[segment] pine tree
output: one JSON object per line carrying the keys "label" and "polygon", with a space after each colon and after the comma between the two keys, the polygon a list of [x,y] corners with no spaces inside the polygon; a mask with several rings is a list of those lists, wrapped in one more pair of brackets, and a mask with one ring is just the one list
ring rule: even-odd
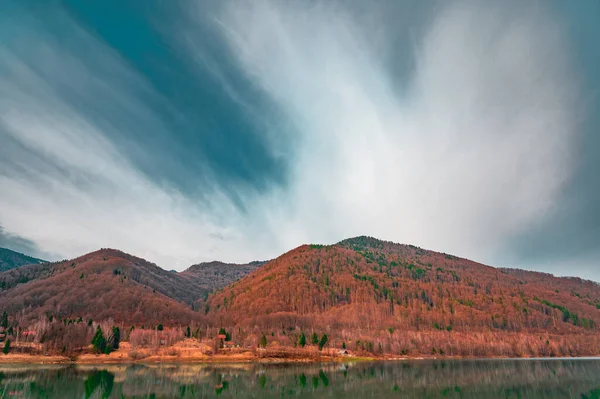
{"label": "pine tree", "polygon": [[110,346],[112,350],[116,350],[119,348],[120,342],[120,328],[113,325],[112,329],[112,333],[110,341]]}
{"label": "pine tree", "polygon": [[266,348],[267,344],[267,339],[265,335],[263,334],[260,340],[260,345],[262,348]]}
{"label": "pine tree", "polygon": [[221,335],[225,335],[225,337],[224,341],[228,341],[227,342],[231,341],[231,337],[230,333],[225,330],[225,329],[221,327],[219,330],[218,334]]}
{"label": "pine tree", "polygon": [[2,351],[4,354],[8,354],[11,348],[10,347],[11,342],[10,339],[7,339],[5,342],[5,344]]}
{"label": "pine tree", "polygon": [[306,343],[306,338],[304,333],[302,331],[301,333],[298,342],[299,346],[304,347],[305,347]]}
{"label": "pine tree", "polygon": [[319,342],[319,350],[322,350],[324,346],[325,346],[328,341],[328,338],[326,334],[325,335],[324,333]]}
{"label": "pine tree", "polygon": [[186,328],[185,333],[184,332],[185,337],[190,338],[191,336],[191,330],[189,324]]}
{"label": "pine tree", "polygon": [[98,353],[105,353],[107,345],[106,344],[106,340],[103,332],[100,326],[98,326],[96,330],[96,332],[91,342],[93,346],[95,351]]}
{"label": "pine tree", "polygon": [[157,326],[157,330],[159,331],[163,331],[164,328],[163,327],[162,323],[159,323]]}
{"label": "pine tree", "polygon": [[317,332],[314,332],[311,337],[311,344],[315,345],[319,343],[319,339],[316,333]]}

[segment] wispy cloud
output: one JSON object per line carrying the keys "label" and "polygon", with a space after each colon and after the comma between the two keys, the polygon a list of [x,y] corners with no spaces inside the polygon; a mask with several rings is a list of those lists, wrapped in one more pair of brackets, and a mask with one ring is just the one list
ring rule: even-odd
{"label": "wispy cloud", "polygon": [[[12,143],[12,150],[2,152],[3,169],[0,175],[0,218],[7,231],[33,240],[42,250],[72,256],[104,246],[117,247],[149,258],[167,267],[183,267],[198,259],[221,256],[222,237],[236,237],[220,219],[232,204],[215,186],[205,184],[203,200],[187,198],[167,184],[156,183],[139,171],[109,137],[131,133],[120,129],[109,119],[93,118],[89,115],[105,102],[116,102],[132,124],[143,130],[151,120],[160,127],[160,122],[136,94],[153,95],[140,79],[108,48],[84,32],[66,15],[58,13],[55,17],[72,29],[74,39],[103,63],[98,67],[82,62],[80,58],[45,38],[43,30],[35,24],[22,44],[0,49],[0,59],[2,67],[0,110],[2,142]],[[241,248],[238,256],[250,256]]]}
{"label": "wispy cloud", "polygon": [[281,201],[285,204],[275,222],[289,242],[329,241],[355,234],[368,234],[487,259],[507,237],[521,231],[551,208],[571,170],[574,139],[576,135],[575,117],[576,96],[559,27],[543,10],[470,3],[451,3],[440,10],[415,45],[415,69],[406,77],[405,91],[394,90],[395,73],[385,62],[395,43],[386,42],[385,28],[367,25],[343,8],[343,3],[310,3],[253,2],[242,5],[230,3],[217,22],[246,73],[287,110],[286,117],[294,121],[294,133],[301,136],[294,161],[292,186]]}
{"label": "wispy cloud", "polygon": [[[524,230],[552,208],[571,172],[577,134],[575,123],[576,93],[561,32],[550,15],[539,9],[470,3],[451,3],[437,10],[415,37],[409,38],[413,70],[398,72],[388,60],[396,48],[392,24],[373,24],[381,19],[355,13],[342,2],[255,2],[226,3],[217,11],[194,21],[195,9],[186,10],[193,18],[184,28],[175,26],[168,36],[190,51],[189,58],[211,72],[238,104],[260,115],[196,43],[204,40],[196,25],[212,19],[214,31],[226,42],[229,58],[275,106],[259,117],[273,156],[286,157],[288,185],[257,191],[248,186],[223,187],[203,162],[201,192],[196,196],[184,195],[166,182],[158,182],[140,171],[113,138],[150,126],[168,135],[169,131],[145,100],[149,95],[156,102],[167,102],[110,49],[83,31],[66,15],[59,16],[98,63],[85,62],[40,32],[28,34],[24,46],[36,46],[33,52],[0,46],[0,136],[13,150],[2,152],[0,220],[8,231],[32,239],[41,249],[71,256],[103,246],[117,247],[149,258],[167,268],[181,268],[195,261],[213,258],[238,261],[270,257],[305,242],[333,242],[349,236],[365,234],[492,261],[505,241]],[[121,112],[130,116],[127,131],[111,122],[109,112],[90,117],[90,110],[116,100]],[[231,198],[231,193],[244,204],[242,212]]]}

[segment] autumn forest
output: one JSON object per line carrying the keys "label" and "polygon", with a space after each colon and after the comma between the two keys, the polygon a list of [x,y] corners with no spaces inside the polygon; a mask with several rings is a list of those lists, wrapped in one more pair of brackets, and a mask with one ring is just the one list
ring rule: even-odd
{"label": "autumn forest", "polygon": [[216,262],[194,265],[184,272],[167,271],[142,259],[111,249],[103,249],[72,260],[22,265],[0,273],[0,340],[7,353],[52,354],[75,357],[87,354],[107,354],[126,346],[128,359],[138,360],[158,352],[175,356],[193,350],[205,356],[232,355],[250,352],[259,357],[363,356],[368,357],[521,357],[584,356],[600,354],[600,286],[595,282],[515,269],[494,268],[451,255],[362,236],[342,241],[334,245],[303,245],[272,260],[241,265]]}

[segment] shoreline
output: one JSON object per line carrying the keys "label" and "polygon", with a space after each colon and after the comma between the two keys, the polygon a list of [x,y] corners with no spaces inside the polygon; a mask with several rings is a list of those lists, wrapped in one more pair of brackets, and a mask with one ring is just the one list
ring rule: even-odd
{"label": "shoreline", "polygon": [[0,366],[7,365],[123,365],[146,364],[150,365],[165,364],[292,364],[362,362],[393,362],[439,360],[600,360],[600,355],[594,356],[568,357],[455,357],[445,356],[441,357],[425,356],[392,356],[372,357],[350,356],[330,356],[289,358],[277,357],[260,357],[251,355],[245,356],[219,355],[197,357],[165,356],[152,356],[142,359],[135,359],[102,355],[86,354],[74,359],[69,357],[54,355],[2,354],[0,358]]}

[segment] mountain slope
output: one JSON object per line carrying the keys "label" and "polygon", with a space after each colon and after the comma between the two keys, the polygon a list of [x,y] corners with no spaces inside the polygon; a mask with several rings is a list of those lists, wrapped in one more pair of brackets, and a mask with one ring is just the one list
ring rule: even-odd
{"label": "mountain slope", "polygon": [[597,283],[576,279],[561,279],[545,274],[497,269],[464,259],[411,246],[381,241],[367,237],[356,237],[331,246],[304,245],[283,255],[223,290],[210,296],[204,305],[210,317],[223,325],[244,326],[271,330],[284,328],[326,331],[339,339],[360,339],[379,342],[401,351],[399,342],[393,331],[435,334],[465,333],[472,337],[475,333],[503,335],[540,333],[598,338],[600,319],[600,289]]}
{"label": "mountain slope", "polygon": [[26,265],[0,273],[0,312],[5,310],[12,315],[22,312],[27,320],[32,321],[43,319],[51,315],[60,319],[88,319],[99,320],[112,319],[120,323],[149,324],[188,324],[193,320],[199,319],[199,313],[193,312],[194,304],[213,290],[222,288],[260,266],[264,262],[237,265],[214,262],[195,265],[180,273],[165,270],[145,260],[114,249],[103,249],[72,260],[58,262]]}
{"label": "mountain slope", "polygon": [[6,271],[14,268],[29,264],[36,264],[43,263],[46,261],[28,256],[21,253],[4,248],[0,248],[0,272]]}
{"label": "mountain slope", "polygon": [[245,264],[234,264],[214,261],[212,262],[206,262],[190,266],[189,268],[179,274],[191,279],[198,285],[208,292],[220,289],[240,279],[266,263],[261,261],[256,261]]}
{"label": "mountain slope", "polygon": [[111,319],[118,323],[129,324],[187,324],[198,315],[187,305],[205,294],[205,290],[194,284],[192,280],[161,268],[142,259],[111,249],[103,249],[72,260],[54,263],[24,266],[0,274],[0,301],[2,308],[12,315],[20,314],[24,321],[43,320],[50,317],[61,319],[106,320]]}
{"label": "mountain slope", "polygon": [[[196,265],[181,273],[164,270],[142,259],[111,249],[103,249],[69,261],[27,265],[0,273],[0,312],[7,311],[10,325],[22,329],[33,328],[45,337],[51,336],[59,349],[76,336],[85,344],[96,326],[86,327],[85,320],[120,326],[200,326],[209,337],[224,326],[236,345],[255,345],[263,334],[271,346],[296,346],[301,335],[327,334],[329,346],[379,354],[444,354],[458,356],[543,356],[600,355],[600,285],[576,278],[558,278],[548,274],[512,269],[498,269],[450,255],[366,237],[356,237],[331,246],[303,245],[265,264],[232,265],[215,262]],[[241,279],[219,290],[227,282],[244,275]]]}

